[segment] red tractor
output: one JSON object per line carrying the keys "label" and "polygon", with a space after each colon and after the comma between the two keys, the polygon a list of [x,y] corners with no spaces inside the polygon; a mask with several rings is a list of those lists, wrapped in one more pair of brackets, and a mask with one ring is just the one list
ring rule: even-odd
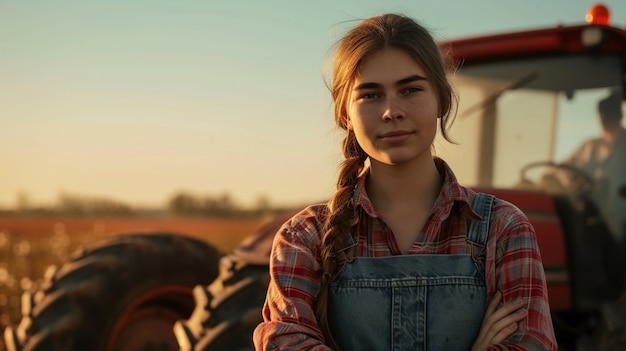
{"label": "red tractor", "polygon": [[[535,228],[545,268],[554,325],[561,350],[626,350],[626,295],[624,291],[624,227],[617,231],[608,225],[599,200],[593,196],[598,181],[581,171],[557,163],[590,135],[582,133],[598,127],[597,101],[612,91],[626,92],[626,30],[609,26],[607,8],[597,4],[590,11],[590,23],[459,39],[441,43],[442,48],[461,64],[453,79],[460,98],[458,115],[450,135],[461,147],[443,143],[436,143],[437,153],[448,161],[462,183],[514,203],[526,213]],[[222,257],[209,245],[179,234],[131,234],[84,250],[71,262],[46,276],[40,289],[23,297],[23,319],[19,326],[5,329],[7,350],[252,350],[251,332],[261,320],[261,311],[269,278],[268,265],[271,242],[279,226],[297,210],[277,217],[250,235],[232,252]],[[568,173],[575,182],[559,185],[558,189],[541,187],[543,176],[552,169]],[[626,181],[619,196],[626,197]],[[626,206],[617,212],[626,215]]]}

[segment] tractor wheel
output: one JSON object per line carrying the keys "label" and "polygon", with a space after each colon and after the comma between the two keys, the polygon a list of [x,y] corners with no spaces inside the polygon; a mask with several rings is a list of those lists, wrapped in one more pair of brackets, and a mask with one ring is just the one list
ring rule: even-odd
{"label": "tractor wheel", "polygon": [[7,351],[92,350],[96,351],[179,350],[172,328],[176,321],[189,316],[194,307],[192,288],[198,284],[207,284],[216,278],[220,254],[214,247],[201,240],[173,233],[138,233],[120,235],[77,251],[72,258],[58,269],[47,273],[39,289],[33,293],[26,293],[22,299],[23,319],[15,329],[8,327],[4,334]]}
{"label": "tractor wheel", "polygon": [[593,331],[580,337],[578,341],[576,351],[626,351],[626,293],[623,293],[618,300],[604,304],[601,309],[599,318]]}
{"label": "tractor wheel", "polygon": [[269,282],[269,272],[267,264],[254,264],[247,260],[238,260],[236,255],[230,255],[222,258],[220,265],[220,273],[217,279],[207,287],[198,285],[194,289],[194,295],[196,302],[196,307],[189,320],[176,322],[174,330],[181,351],[243,351],[254,350],[252,339],[252,333],[254,329],[262,320],[261,312]]}

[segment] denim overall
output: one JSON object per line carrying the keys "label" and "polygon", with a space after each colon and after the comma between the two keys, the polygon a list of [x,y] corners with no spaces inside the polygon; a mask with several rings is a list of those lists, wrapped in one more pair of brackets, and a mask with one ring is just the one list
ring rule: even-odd
{"label": "denim overall", "polygon": [[[471,254],[451,255],[404,255],[381,257],[359,257],[344,265],[331,285],[328,311],[329,323],[335,339],[344,351],[370,351],[442,350],[451,351],[456,350],[469,351],[478,334],[486,307],[486,289],[484,275],[484,252],[482,258],[474,259]],[[487,239],[494,196],[478,193],[473,204],[473,210],[482,217],[482,221],[471,221],[467,239],[484,249]]]}

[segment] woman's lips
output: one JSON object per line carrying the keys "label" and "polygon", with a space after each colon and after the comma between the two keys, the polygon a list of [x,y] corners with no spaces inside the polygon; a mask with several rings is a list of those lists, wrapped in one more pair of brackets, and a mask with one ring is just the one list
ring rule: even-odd
{"label": "woman's lips", "polygon": [[383,141],[391,143],[399,143],[403,142],[409,138],[413,133],[414,132],[406,131],[394,131],[383,134],[379,137]]}

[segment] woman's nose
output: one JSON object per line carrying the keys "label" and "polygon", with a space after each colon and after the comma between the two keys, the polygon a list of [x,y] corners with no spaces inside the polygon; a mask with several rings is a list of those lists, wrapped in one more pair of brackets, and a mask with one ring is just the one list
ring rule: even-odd
{"label": "woman's nose", "polygon": [[393,97],[387,97],[386,100],[385,109],[382,118],[386,121],[396,119],[400,119],[404,117],[404,113],[400,103],[396,100],[398,99]]}

